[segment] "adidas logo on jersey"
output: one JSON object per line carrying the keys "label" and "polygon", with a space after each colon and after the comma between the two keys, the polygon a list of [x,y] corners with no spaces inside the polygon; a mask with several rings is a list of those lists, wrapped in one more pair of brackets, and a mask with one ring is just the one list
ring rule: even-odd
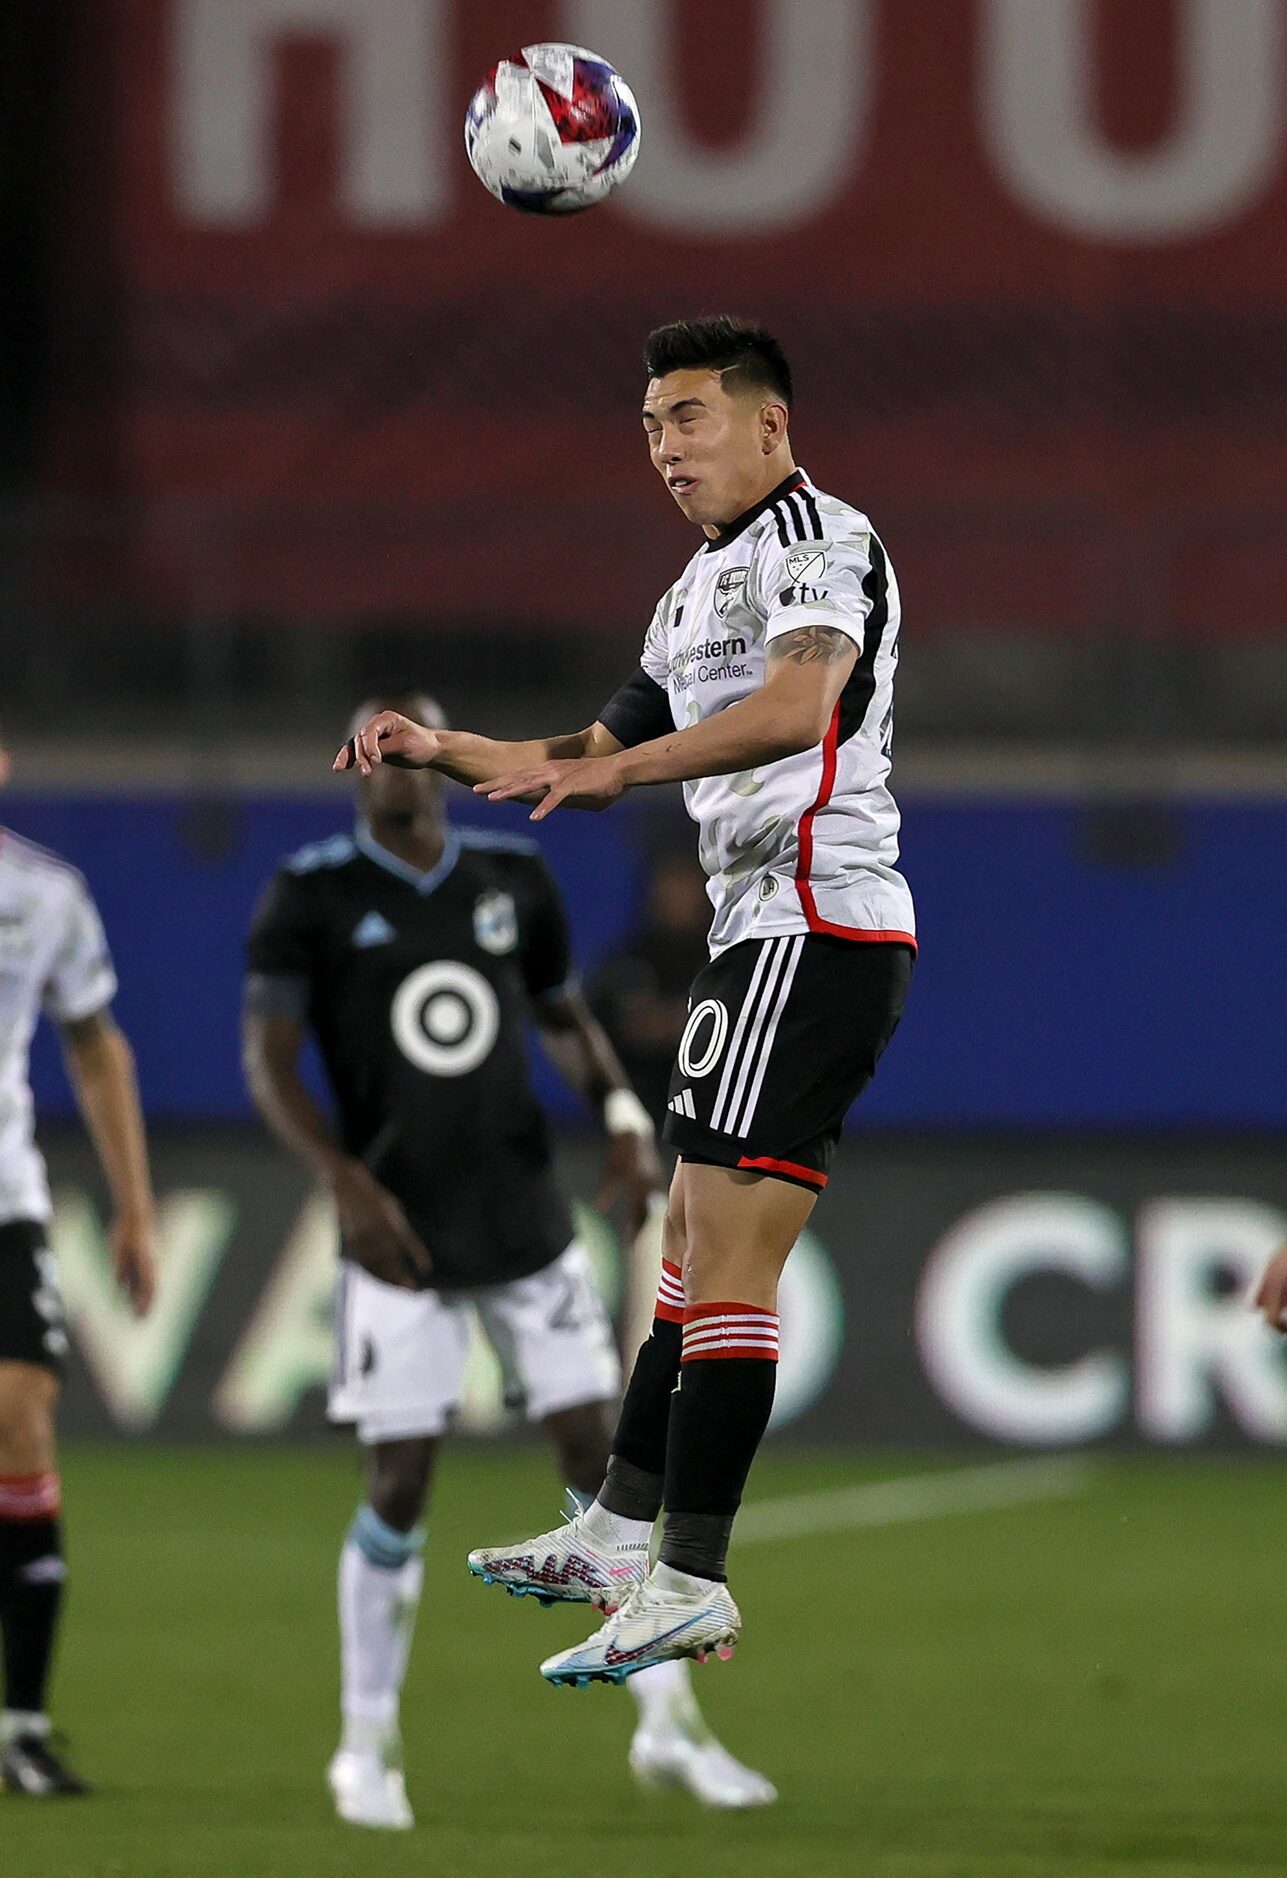
{"label": "adidas logo on jersey", "polygon": [[380,913],[372,911],[365,915],[354,930],[351,943],[354,947],[363,949],[390,942],[395,938],[395,929]]}
{"label": "adidas logo on jersey", "polygon": [[669,1111],[690,1119],[696,1119],[695,1106],[690,1088],[685,1088],[668,1102]]}

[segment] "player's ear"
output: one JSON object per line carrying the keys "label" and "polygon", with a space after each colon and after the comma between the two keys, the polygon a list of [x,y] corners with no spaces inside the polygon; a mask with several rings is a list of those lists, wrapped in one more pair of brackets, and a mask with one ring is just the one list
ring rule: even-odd
{"label": "player's ear", "polygon": [[761,406],[761,436],[762,452],[766,455],[771,454],[783,441],[787,433],[788,413],[785,405],[774,401]]}

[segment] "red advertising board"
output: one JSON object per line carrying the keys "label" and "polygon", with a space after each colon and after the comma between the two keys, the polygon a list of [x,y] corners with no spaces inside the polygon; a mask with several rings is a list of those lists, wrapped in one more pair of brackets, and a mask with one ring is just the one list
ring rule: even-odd
{"label": "red advertising board", "polygon": [[[752,312],[778,329],[798,368],[798,455],[821,484],[868,508],[888,539],[919,625],[1208,632],[1275,629],[1287,622],[1287,242],[1287,9],[1282,0],[616,0],[126,0],[82,10],[64,233],[65,397],[48,479],[120,501],[136,522],[136,580],[162,599],[186,593],[195,540],[220,564],[225,604],[244,614],[338,621],[374,611],[634,631],[687,552],[686,530],[651,477],[637,425],[640,341],[651,324],[695,310]],[[632,181],[607,206],[560,223],[516,216],[487,195],[466,166],[459,127],[472,86],[500,54],[543,36],[588,44],[623,67],[641,100],[642,153]]]}

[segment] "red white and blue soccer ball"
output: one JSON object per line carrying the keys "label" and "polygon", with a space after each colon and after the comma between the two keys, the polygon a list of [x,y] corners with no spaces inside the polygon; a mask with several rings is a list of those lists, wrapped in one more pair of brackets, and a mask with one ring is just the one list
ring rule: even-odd
{"label": "red white and blue soccer ball", "polygon": [[489,191],[503,202],[523,212],[566,216],[599,203],[628,177],[638,155],[640,136],[639,110],[628,85],[608,62],[584,48],[558,42],[526,46],[519,57],[500,61],[472,99],[465,120],[466,149],[471,166]]}

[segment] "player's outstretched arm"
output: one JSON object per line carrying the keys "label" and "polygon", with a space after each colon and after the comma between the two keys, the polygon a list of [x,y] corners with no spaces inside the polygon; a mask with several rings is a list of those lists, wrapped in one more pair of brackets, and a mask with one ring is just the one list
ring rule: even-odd
{"label": "player's outstretched arm", "polygon": [[111,1240],[116,1277],[138,1317],[150,1310],[155,1290],[155,1208],[133,1052],[107,1007],[92,1015],[60,1025],[68,1067],[79,1108],[92,1139],[114,1205]]}
{"label": "player's outstretched arm", "polygon": [[609,1039],[579,991],[566,991],[556,998],[545,998],[535,1007],[543,1044],[566,1081],[603,1117],[608,1143],[603,1177],[595,1204],[605,1214],[621,1199],[625,1206],[627,1232],[632,1240],[642,1229],[652,1197],[664,1190],[664,1177],[651,1120],[633,1090]]}
{"label": "player's outstretched arm", "polygon": [[622,747],[600,723],[566,736],[522,741],[497,741],[471,732],[425,727],[394,711],[382,711],[367,721],[337,754],[332,766],[337,772],[352,769],[368,775],[381,763],[410,768],[431,767],[463,783],[471,784],[554,760],[573,761],[610,754]]}
{"label": "player's outstretched arm", "polygon": [[578,806],[605,807],[629,787],[735,773],[796,754],[820,744],[858,656],[857,640],[841,628],[812,623],[775,637],[769,646],[765,682],[756,692],[697,724],[604,757],[568,764],[557,760],[474,785],[492,801],[539,798],[531,819],[541,820],[561,804],[574,798]]}
{"label": "player's outstretched arm", "polygon": [[255,1108],[273,1134],[333,1194],[346,1252],[374,1276],[389,1284],[413,1288],[427,1280],[431,1267],[430,1254],[411,1226],[398,1200],[378,1183],[362,1163],[344,1151],[299,1072],[299,1060],[305,1038],[304,1026],[291,1017],[254,1008],[253,981],[242,1029],[243,1068]]}

